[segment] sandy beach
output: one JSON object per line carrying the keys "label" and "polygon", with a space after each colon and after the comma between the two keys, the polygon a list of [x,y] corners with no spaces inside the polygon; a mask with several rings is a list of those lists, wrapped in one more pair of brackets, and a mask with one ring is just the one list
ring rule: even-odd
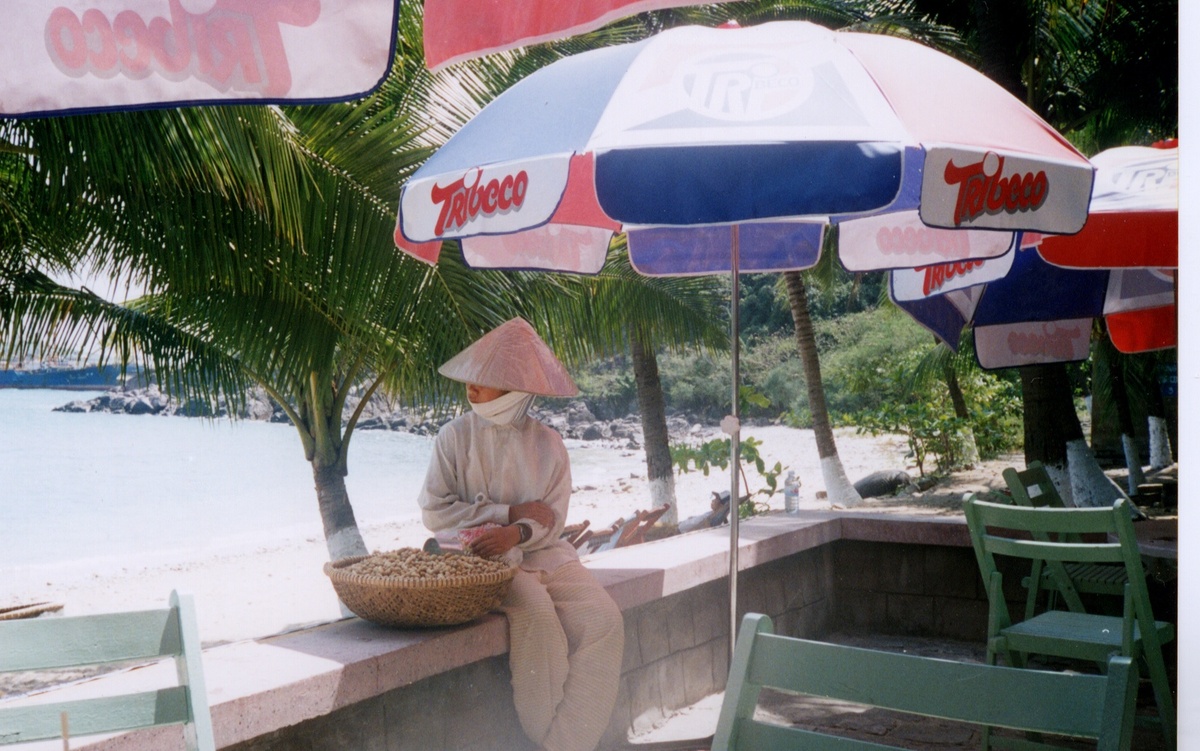
{"label": "sandy beach", "polygon": [[[110,562],[102,571],[64,569],[60,574],[9,572],[1,607],[38,601],[62,603],[62,615],[161,607],[173,588],[191,592],[196,598],[202,641],[212,644],[262,637],[344,617],[322,568],[328,557],[323,538],[309,538],[246,544],[244,548],[181,560]],[[613,445],[588,444],[573,447],[573,462],[588,465],[584,485],[577,480],[568,523],[590,522],[594,529],[606,529],[619,519],[651,507],[643,452]],[[828,508],[828,502],[817,496],[823,488],[812,431],[777,426],[743,428],[743,436],[761,441],[760,451],[769,466],[778,461],[801,477],[801,507]],[[838,448],[848,477],[853,481],[879,470],[905,469],[915,478],[917,471],[906,463],[904,439],[893,436],[861,436],[850,429],[837,431]],[[1011,462],[1000,461],[957,476],[952,487],[942,486],[920,496],[869,499],[863,510],[909,506],[922,513],[955,513],[964,491],[998,485],[1000,470]],[[730,472],[715,467],[708,476],[696,471],[675,475],[680,519],[709,511],[713,493],[730,490]],[[420,545],[430,534],[415,520],[404,523],[361,524],[366,545],[373,551]],[[752,467],[747,473],[752,492],[766,486]],[[773,509],[782,509],[782,492],[770,498],[758,496]],[[312,514],[318,515],[314,496]]]}

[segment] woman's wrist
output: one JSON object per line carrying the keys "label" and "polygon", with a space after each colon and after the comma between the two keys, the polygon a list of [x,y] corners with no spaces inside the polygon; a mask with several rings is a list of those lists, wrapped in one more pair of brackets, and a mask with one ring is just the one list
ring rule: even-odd
{"label": "woman's wrist", "polygon": [[532,536],[532,530],[531,526],[525,523],[518,522],[514,524],[518,531],[519,536],[517,544],[522,544],[529,541]]}

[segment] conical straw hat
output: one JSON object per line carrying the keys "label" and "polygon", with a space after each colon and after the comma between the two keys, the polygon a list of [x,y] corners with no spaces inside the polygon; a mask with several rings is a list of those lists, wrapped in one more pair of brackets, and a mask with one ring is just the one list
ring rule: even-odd
{"label": "conical straw hat", "polygon": [[499,326],[470,345],[439,368],[439,373],[453,380],[509,391],[520,391],[543,396],[573,396],[579,394],[578,389],[566,369],[528,322],[521,318],[514,318]]}

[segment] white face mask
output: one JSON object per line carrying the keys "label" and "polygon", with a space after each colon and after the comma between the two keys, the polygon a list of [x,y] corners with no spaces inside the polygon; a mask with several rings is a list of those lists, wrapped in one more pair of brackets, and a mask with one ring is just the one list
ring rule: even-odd
{"label": "white face mask", "polygon": [[497,425],[508,425],[525,414],[535,397],[533,394],[519,391],[510,391],[493,400],[481,403],[469,402],[472,410],[485,419]]}

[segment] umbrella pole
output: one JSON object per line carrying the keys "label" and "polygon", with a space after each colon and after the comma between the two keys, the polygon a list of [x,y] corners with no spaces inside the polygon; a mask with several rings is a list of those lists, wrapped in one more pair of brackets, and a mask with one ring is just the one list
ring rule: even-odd
{"label": "umbrella pole", "polygon": [[737,607],[738,553],[740,497],[739,488],[740,452],[739,390],[740,379],[739,324],[739,262],[740,251],[739,226],[735,223],[732,227],[731,258],[731,301],[730,306],[732,373],[732,407],[729,433],[731,438],[730,519],[729,621],[730,627],[729,654],[731,661],[737,634]]}

